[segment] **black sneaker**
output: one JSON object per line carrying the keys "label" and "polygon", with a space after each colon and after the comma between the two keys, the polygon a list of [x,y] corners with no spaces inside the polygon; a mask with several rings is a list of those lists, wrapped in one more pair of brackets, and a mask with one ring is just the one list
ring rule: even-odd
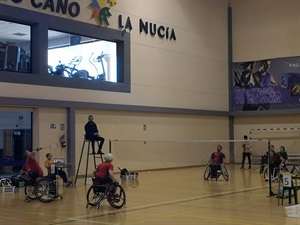
{"label": "black sneaker", "polygon": [[72,181],[68,181],[67,183],[66,181],[65,187],[66,187],[70,186],[73,182]]}
{"label": "black sneaker", "polygon": [[100,150],[98,150],[97,154],[104,155],[104,153]]}

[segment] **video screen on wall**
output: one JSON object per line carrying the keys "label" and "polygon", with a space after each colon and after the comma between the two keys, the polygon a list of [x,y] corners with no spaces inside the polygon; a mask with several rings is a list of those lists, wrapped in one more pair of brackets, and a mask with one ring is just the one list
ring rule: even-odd
{"label": "video screen on wall", "polygon": [[94,80],[102,81],[117,82],[117,43],[81,36],[49,30],[48,33],[48,72],[50,76],[57,76],[67,78]]}

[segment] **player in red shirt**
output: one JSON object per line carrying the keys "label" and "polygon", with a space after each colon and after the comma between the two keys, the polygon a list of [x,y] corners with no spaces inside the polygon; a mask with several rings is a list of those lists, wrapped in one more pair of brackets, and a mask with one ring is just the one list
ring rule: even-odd
{"label": "player in red shirt", "polygon": [[104,160],[106,161],[100,164],[99,164],[95,171],[93,173],[94,177],[98,180],[99,180],[101,185],[107,184],[117,180],[114,178],[114,166],[112,163],[113,159],[113,155],[110,153],[108,153],[104,155]]}
{"label": "player in red shirt", "polygon": [[43,171],[39,164],[36,160],[35,158],[36,156],[36,151],[34,150],[31,152],[30,152],[26,150],[25,153],[27,157],[26,161],[22,168],[20,172],[20,174],[28,173],[29,175],[30,180],[34,183],[35,183],[35,180],[39,177],[43,177]]}

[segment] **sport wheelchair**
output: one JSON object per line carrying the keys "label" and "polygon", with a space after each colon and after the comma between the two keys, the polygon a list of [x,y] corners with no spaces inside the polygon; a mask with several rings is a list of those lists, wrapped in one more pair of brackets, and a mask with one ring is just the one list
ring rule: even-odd
{"label": "sport wheelchair", "polygon": [[49,177],[40,177],[35,180],[31,180],[27,178],[25,184],[25,188],[24,190],[26,198],[25,197],[25,202],[29,202],[30,200],[34,200],[38,199],[42,202],[47,203],[51,202],[57,198],[58,198],[62,199],[63,197],[59,193],[59,187],[58,182],[56,179]]}
{"label": "sport wheelchair", "polygon": [[104,199],[108,199],[107,200],[111,206],[117,209],[121,208],[122,207],[126,204],[126,195],[124,190],[121,185],[117,182],[113,182],[108,184],[102,185],[100,183],[98,179],[92,178],[93,183],[91,187],[88,190],[86,198],[87,198],[87,204],[86,208],[88,208],[88,206],[97,206],[98,210],[100,208],[100,204]]}
{"label": "sport wheelchair", "polygon": [[[274,166],[271,172],[271,181],[275,181],[279,180],[279,176],[278,175],[284,172],[288,172],[288,170],[284,164],[282,164],[278,166]],[[268,181],[269,179],[269,174],[270,170],[269,169],[269,165],[268,165],[264,168],[263,173],[263,174],[265,181]]]}
{"label": "sport wheelchair", "polygon": [[203,174],[204,180],[212,179],[211,180],[215,179],[216,181],[222,174],[222,176],[227,182],[229,179],[229,175],[227,170],[224,164],[219,164],[212,163],[208,164],[204,172],[204,176]]}

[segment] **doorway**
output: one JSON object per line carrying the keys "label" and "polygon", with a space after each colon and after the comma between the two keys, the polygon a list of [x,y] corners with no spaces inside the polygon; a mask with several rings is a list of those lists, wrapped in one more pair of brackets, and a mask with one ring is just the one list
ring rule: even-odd
{"label": "doorway", "polygon": [[24,151],[32,149],[32,112],[11,111],[0,111],[0,174],[2,175],[19,172],[25,162]]}

